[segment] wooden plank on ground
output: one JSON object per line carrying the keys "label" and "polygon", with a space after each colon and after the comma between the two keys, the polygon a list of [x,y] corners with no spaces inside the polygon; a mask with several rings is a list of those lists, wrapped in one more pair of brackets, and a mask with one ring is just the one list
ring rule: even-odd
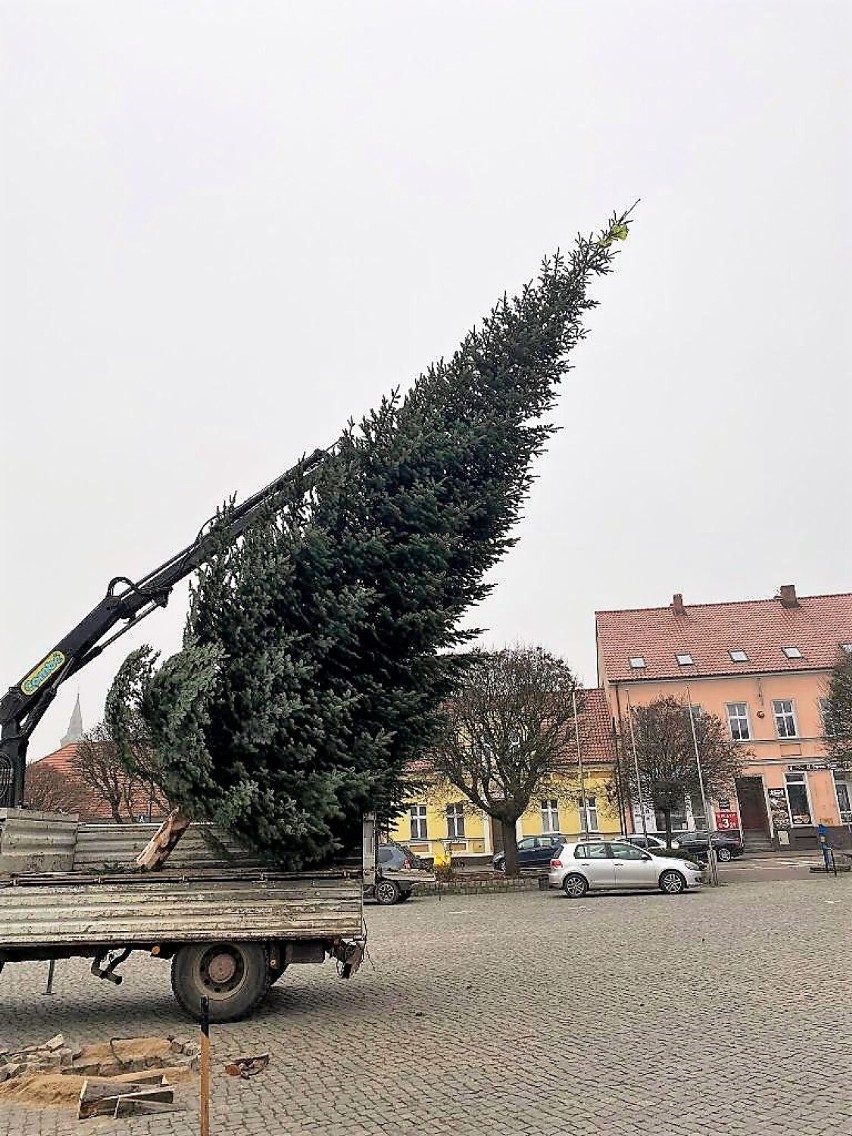
{"label": "wooden plank on ground", "polygon": [[119,1101],[127,1099],[136,1101],[160,1103],[173,1103],[174,1089],[165,1084],[165,1079],[161,1076],[159,1085],[144,1084],[144,1077],[138,1082],[96,1081],[87,1079],[83,1082],[78,1105],[78,1120],[100,1115],[115,1115]]}

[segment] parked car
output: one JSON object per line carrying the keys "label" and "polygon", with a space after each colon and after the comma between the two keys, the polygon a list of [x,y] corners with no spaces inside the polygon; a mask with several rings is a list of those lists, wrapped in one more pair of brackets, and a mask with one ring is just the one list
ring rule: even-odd
{"label": "parked car", "polygon": [[[519,868],[524,869],[547,868],[559,848],[567,840],[563,834],[553,835],[523,837],[517,844]],[[505,851],[499,851],[493,856],[492,863],[494,870],[505,872]]]}
{"label": "parked car", "polygon": [[365,897],[374,899],[380,905],[391,905],[409,900],[417,884],[435,882],[435,876],[423,867],[419,859],[412,853],[403,847],[395,844],[384,844],[379,846],[377,854],[377,868],[375,884],[365,890]]}
{"label": "parked car", "polygon": [[701,868],[688,860],[658,856],[626,841],[611,841],[596,840],[577,843],[564,843],[552,860],[549,875],[549,887],[562,889],[569,898],[581,898],[589,890],[629,889],[645,890],[658,889],[667,894],[677,894],[700,887],[702,880]]}
{"label": "parked car", "polygon": [[[653,852],[654,849],[666,849],[666,844],[664,840],[650,834],[633,833],[631,834],[623,834],[616,838],[618,841],[626,841],[640,848],[644,848]],[[677,849],[679,846],[678,840],[672,839],[671,849]]]}
{"label": "parked car", "polygon": [[693,855],[706,856],[710,846],[711,838],[713,847],[719,860],[725,862],[743,854],[744,850],[741,834],[737,831],[715,831],[711,834],[708,830],[694,830],[680,833],[678,837],[681,849]]}

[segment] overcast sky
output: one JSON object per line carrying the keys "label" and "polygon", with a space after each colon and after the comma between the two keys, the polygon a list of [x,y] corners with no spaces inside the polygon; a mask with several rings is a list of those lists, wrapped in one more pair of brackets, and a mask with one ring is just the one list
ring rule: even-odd
{"label": "overcast sky", "polygon": [[[470,2],[223,3],[5,0],[0,8],[2,153],[2,686],[17,682],[98,599],[112,575],[140,575],[183,546],[228,493],[249,494],[314,447],[331,444],[344,423],[447,352],[500,294],[534,275],[541,256],[642,198],[615,274],[594,286],[600,302],[557,409],[560,425],[523,520],[521,543],[496,573],[497,590],[477,615],[491,642],[538,641],[563,654],[593,685],[595,609],[664,605],[679,590],[688,602],[761,597],[792,581],[803,595],[852,589],[850,425],[850,4],[843,2]],[[57,747],[79,689],[86,726],[99,717],[106,687],[127,650],[145,640],[168,652],[178,647],[186,604],[184,591],[64,688],[31,742],[31,759]]]}

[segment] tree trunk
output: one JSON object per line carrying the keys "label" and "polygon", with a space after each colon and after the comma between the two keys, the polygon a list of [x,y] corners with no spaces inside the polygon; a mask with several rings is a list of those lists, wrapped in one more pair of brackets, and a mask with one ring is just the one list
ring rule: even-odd
{"label": "tree trunk", "polygon": [[505,876],[514,877],[519,875],[517,844],[516,820],[508,820],[500,818],[505,857]]}
{"label": "tree trunk", "polygon": [[112,814],[113,822],[119,824],[123,823],[123,818],[120,812],[120,803],[116,803],[115,801],[109,801]]}
{"label": "tree trunk", "polygon": [[671,849],[672,845],[671,809],[664,809],[661,810],[664,816],[666,845],[667,849]]}

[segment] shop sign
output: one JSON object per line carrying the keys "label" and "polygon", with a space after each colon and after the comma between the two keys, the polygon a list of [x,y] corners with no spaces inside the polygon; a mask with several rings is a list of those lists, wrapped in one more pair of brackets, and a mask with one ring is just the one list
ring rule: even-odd
{"label": "shop sign", "polygon": [[731,807],[730,798],[726,797],[720,797],[718,800],[718,807],[722,812],[730,811]]}
{"label": "shop sign", "polygon": [[736,811],[720,808],[715,812],[716,828],[719,831],[727,831],[739,828],[739,819]]}
{"label": "shop sign", "polygon": [[787,768],[789,772],[800,771],[818,771],[827,770],[831,767],[826,763],[814,762],[806,762],[802,763],[788,764]]}

